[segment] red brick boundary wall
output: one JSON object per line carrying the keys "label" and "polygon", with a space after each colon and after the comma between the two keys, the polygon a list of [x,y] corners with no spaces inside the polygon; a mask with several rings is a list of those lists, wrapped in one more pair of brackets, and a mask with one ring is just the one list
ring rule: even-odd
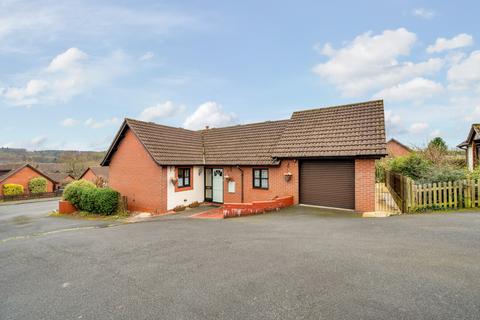
{"label": "red brick boundary wall", "polygon": [[261,201],[254,201],[250,203],[225,203],[223,206],[223,212],[224,218],[228,218],[242,216],[252,215],[259,214],[269,211],[277,210],[281,208],[292,206],[294,203],[294,196],[287,196],[285,197],[280,197],[273,200]]}
{"label": "red brick boundary wall", "polygon": [[68,201],[64,200],[60,200],[59,203],[59,213],[64,214],[69,214],[73,213],[77,211],[76,207]]}

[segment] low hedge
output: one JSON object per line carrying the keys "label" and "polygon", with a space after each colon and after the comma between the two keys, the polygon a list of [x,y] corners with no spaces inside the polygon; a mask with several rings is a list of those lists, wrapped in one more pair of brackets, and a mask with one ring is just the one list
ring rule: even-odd
{"label": "low hedge", "polygon": [[48,185],[47,179],[46,179],[42,177],[37,177],[33,178],[29,181],[28,186],[30,193],[34,194],[39,193],[46,193],[47,191],[47,183]]}
{"label": "low hedge", "polygon": [[4,196],[13,196],[22,195],[24,192],[24,188],[22,185],[18,184],[4,184],[2,188],[2,192]]}
{"label": "low hedge", "polygon": [[81,180],[73,181],[66,186],[64,191],[63,194],[63,199],[66,200],[70,201],[75,207],[80,208],[81,196],[81,191],[85,189],[93,189],[97,187],[91,182],[86,180]]}
{"label": "low hedge", "polygon": [[111,215],[117,211],[120,194],[116,191],[110,188],[96,188],[94,196],[95,200],[94,205],[95,210],[94,212],[107,215]]}
{"label": "low hedge", "polygon": [[93,183],[83,180],[70,183],[66,188],[64,192],[63,198],[71,202],[79,210],[98,214],[109,215],[113,214],[117,211],[120,193],[110,188],[97,188]]}

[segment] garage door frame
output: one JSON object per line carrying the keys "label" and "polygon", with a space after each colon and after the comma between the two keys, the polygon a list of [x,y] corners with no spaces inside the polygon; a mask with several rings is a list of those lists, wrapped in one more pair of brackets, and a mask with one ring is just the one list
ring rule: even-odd
{"label": "garage door frame", "polygon": [[[355,210],[355,158],[336,158],[320,159],[316,159],[303,159],[299,161],[299,202],[301,205],[318,207],[331,208],[351,211]],[[349,199],[345,201],[345,205],[340,205],[341,200],[331,202],[318,203],[313,203],[309,200],[305,200],[306,195],[302,193],[303,186],[305,162],[312,165],[319,164],[317,165],[326,164],[330,165],[330,168],[326,167],[322,170],[330,169],[334,169],[336,168],[346,170],[346,175],[340,175],[338,178],[347,179],[347,185],[342,188],[346,189],[342,192],[347,192],[351,196],[345,195]],[[336,196],[336,194],[332,195],[326,195],[329,196]],[[351,185],[351,189],[347,187]],[[322,202],[321,199],[318,200]]]}

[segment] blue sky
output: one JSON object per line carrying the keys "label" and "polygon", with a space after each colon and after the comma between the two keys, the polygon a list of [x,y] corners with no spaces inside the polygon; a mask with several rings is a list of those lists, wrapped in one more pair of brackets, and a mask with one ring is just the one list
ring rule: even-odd
{"label": "blue sky", "polygon": [[480,39],[478,24],[479,5],[474,1],[368,1],[361,4],[357,1],[99,1],[26,1],[4,0],[0,3],[0,138],[0,146],[23,147],[30,149],[64,149],[103,150],[108,146],[124,117],[137,118],[169,125],[196,128],[288,118],[292,111],[383,98],[385,102],[387,133],[408,144],[422,146],[433,136],[442,136],[452,147],[465,138],[470,122],[480,122]]}

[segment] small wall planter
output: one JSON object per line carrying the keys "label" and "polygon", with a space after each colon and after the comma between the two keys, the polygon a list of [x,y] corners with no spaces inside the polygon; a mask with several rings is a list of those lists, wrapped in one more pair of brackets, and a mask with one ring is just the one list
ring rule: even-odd
{"label": "small wall planter", "polygon": [[176,178],[171,178],[171,180],[170,180],[173,185],[176,185],[178,181],[178,179]]}
{"label": "small wall planter", "polygon": [[291,206],[294,204],[293,196],[288,196],[284,197],[280,197],[273,200],[261,201],[254,201],[250,203],[225,203],[223,206],[223,212],[224,218],[228,218],[242,216],[261,214],[268,211],[272,211]]}
{"label": "small wall planter", "polygon": [[292,173],[290,172],[286,172],[288,173],[284,173],[284,178],[286,182],[289,182],[290,181],[292,177]]}
{"label": "small wall planter", "polygon": [[66,200],[60,200],[59,203],[59,213],[62,214],[71,214],[77,211],[77,208],[70,202]]}

